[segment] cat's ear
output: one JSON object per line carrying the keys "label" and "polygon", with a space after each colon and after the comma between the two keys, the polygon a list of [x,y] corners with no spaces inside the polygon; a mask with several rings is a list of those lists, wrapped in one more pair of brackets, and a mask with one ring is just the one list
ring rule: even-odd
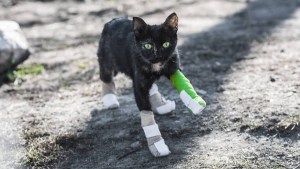
{"label": "cat's ear", "polygon": [[133,29],[135,36],[137,36],[138,37],[143,35],[146,31],[147,25],[144,20],[138,17],[133,17]]}
{"label": "cat's ear", "polygon": [[172,13],[172,14],[168,16],[163,24],[163,28],[168,31],[170,30],[175,32],[173,33],[176,33],[178,29],[178,18],[176,14],[177,13]]}

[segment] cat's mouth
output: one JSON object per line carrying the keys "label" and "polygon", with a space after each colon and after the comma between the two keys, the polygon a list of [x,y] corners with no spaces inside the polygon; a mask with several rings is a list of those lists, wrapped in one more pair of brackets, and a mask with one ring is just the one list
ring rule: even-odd
{"label": "cat's mouth", "polygon": [[158,57],[156,58],[150,59],[149,61],[153,64],[162,63],[166,61],[164,60],[167,60],[162,57]]}

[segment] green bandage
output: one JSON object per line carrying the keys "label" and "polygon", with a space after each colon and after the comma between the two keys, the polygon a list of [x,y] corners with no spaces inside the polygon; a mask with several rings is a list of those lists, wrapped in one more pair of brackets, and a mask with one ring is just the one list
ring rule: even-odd
{"label": "green bandage", "polygon": [[[198,114],[199,113],[203,110],[206,105],[206,103],[196,92],[190,82],[184,75],[181,71],[177,70],[170,78],[172,84],[177,90],[180,95],[180,97],[184,103],[194,114]],[[200,107],[195,104],[195,103],[199,103],[197,104],[201,106]]]}

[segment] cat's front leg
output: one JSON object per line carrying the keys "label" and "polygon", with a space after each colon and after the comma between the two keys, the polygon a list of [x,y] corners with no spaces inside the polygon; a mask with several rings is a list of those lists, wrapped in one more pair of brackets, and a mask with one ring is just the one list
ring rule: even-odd
{"label": "cat's front leg", "polygon": [[175,73],[170,76],[170,79],[174,87],[176,88],[180,95],[181,100],[182,100],[186,107],[190,109],[194,114],[198,114],[206,107],[206,103],[197,93],[193,87],[190,82],[179,69]]}
{"label": "cat's front leg", "polygon": [[170,151],[168,147],[165,143],[163,138],[162,137],[158,126],[155,121],[153,112],[151,111],[143,110],[140,112],[141,120],[141,125],[144,131],[147,141],[149,149],[153,156],[158,157],[166,156],[170,154]]}
{"label": "cat's front leg", "polygon": [[162,137],[158,126],[155,121],[153,112],[151,111],[151,107],[149,99],[149,90],[152,84],[152,83],[148,82],[144,82],[147,80],[141,80],[143,81],[138,80],[140,81],[134,81],[134,92],[137,105],[140,111],[141,123],[141,125],[145,134],[147,141],[149,149],[153,156],[158,157],[165,156],[171,153],[168,147],[165,143],[163,138]]}

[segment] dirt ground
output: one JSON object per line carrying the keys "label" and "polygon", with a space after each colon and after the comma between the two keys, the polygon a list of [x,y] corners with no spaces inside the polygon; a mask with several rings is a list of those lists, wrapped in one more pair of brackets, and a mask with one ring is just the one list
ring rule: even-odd
{"label": "dirt ground", "polygon": [[[23,66],[38,64],[44,65],[44,71],[37,76],[27,75],[15,83],[8,83],[1,86],[0,91],[0,164],[1,168],[70,168],[75,169],[112,168],[164,168],[168,169],[179,168],[285,168],[296,169],[300,168],[300,14],[300,0],[213,0],[207,1],[203,0],[135,1],[108,0],[98,1],[12,1],[15,5],[0,5],[0,20],[9,19],[18,21],[23,29],[31,46],[32,54]],[[183,70],[200,95],[206,100],[208,105],[203,114],[197,116],[188,111],[184,106],[175,90],[167,79],[162,78],[158,83],[160,91],[168,98],[176,101],[176,110],[170,115],[155,117],[167,144],[173,153],[163,158],[154,158],[150,153],[140,125],[139,113],[132,92],[132,82],[123,75],[117,75],[116,81],[121,109],[105,110],[101,101],[101,86],[96,53],[98,42],[104,23],[115,17],[124,16],[141,16],[150,24],[161,24],[169,14],[175,11],[179,17],[179,48]]]}

